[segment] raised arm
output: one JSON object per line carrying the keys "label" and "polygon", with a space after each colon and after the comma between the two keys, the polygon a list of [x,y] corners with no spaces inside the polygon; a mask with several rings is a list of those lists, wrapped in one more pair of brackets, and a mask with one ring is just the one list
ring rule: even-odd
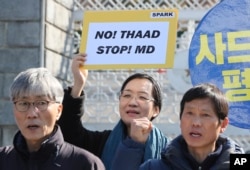
{"label": "raised arm", "polygon": [[84,64],[86,60],[86,54],[77,54],[73,59],[71,68],[74,78],[74,84],[72,88],[71,95],[74,98],[80,97],[86,82],[88,74],[88,70],[84,68]]}
{"label": "raised arm", "polygon": [[63,102],[63,111],[61,117],[58,122],[62,130],[65,140],[66,141],[75,145],[82,147],[83,142],[84,138],[85,129],[82,125],[81,118],[83,116],[84,110],[83,106],[84,100],[84,95],[83,90],[88,74],[88,70],[84,69],[83,65],[86,60],[86,54],[79,54],[75,56],[74,56],[71,67],[74,79],[74,85],[65,90],[65,92]]}

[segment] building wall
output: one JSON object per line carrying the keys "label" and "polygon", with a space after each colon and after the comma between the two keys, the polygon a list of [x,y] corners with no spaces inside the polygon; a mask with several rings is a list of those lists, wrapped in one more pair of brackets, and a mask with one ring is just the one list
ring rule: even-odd
{"label": "building wall", "polygon": [[70,59],[72,38],[72,33],[68,30],[72,30],[71,26],[72,20],[72,13],[74,5],[73,0],[10,0],[0,0],[0,79],[0,146],[4,146],[12,143],[13,136],[17,130],[13,116],[12,107],[13,107],[9,97],[9,88],[14,78],[19,72],[32,67],[46,67],[65,84],[70,80],[69,74],[67,74],[70,63]]}

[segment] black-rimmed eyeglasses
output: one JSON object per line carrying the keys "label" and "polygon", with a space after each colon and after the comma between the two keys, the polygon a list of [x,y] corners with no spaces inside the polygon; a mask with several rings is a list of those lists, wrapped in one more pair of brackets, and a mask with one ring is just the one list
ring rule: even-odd
{"label": "black-rimmed eyeglasses", "polygon": [[40,100],[32,102],[25,101],[19,100],[21,101],[16,101],[14,102],[16,109],[20,112],[24,112],[28,111],[31,105],[32,105],[38,109],[39,111],[43,111],[47,110],[49,103],[59,103],[55,101],[52,101]]}

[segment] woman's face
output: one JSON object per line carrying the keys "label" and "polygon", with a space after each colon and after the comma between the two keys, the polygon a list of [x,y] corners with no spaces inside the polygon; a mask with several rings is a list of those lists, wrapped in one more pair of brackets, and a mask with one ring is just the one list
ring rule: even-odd
{"label": "woman's face", "polygon": [[145,79],[134,79],[130,81],[129,81],[122,92],[120,97],[119,106],[120,116],[124,123],[128,126],[130,126],[131,120],[138,118],[146,117],[150,120],[152,117],[156,117],[159,113],[159,107],[154,106],[154,100],[152,94],[153,85],[149,80]]}

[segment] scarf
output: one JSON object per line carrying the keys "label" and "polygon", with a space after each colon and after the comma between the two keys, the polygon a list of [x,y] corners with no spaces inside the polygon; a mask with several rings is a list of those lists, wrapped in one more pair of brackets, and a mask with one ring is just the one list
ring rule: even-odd
{"label": "scarf", "polygon": [[[121,142],[126,138],[125,129],[126,127],[122,121],[120,120],[111,133],[108,138],[106,142],[102,153],[102,157],[101,158],[106,168],[106,170],[110,170],[113,158],[116,152],[116,150],[120,142]],[[145,145],[144,159],[143,162],[149,159],[155,158],[156,159],[160,159],[162,149],[165,147],[168,142],[168,140],[164,134],[157,128],[153,126],[153,128]]]}

